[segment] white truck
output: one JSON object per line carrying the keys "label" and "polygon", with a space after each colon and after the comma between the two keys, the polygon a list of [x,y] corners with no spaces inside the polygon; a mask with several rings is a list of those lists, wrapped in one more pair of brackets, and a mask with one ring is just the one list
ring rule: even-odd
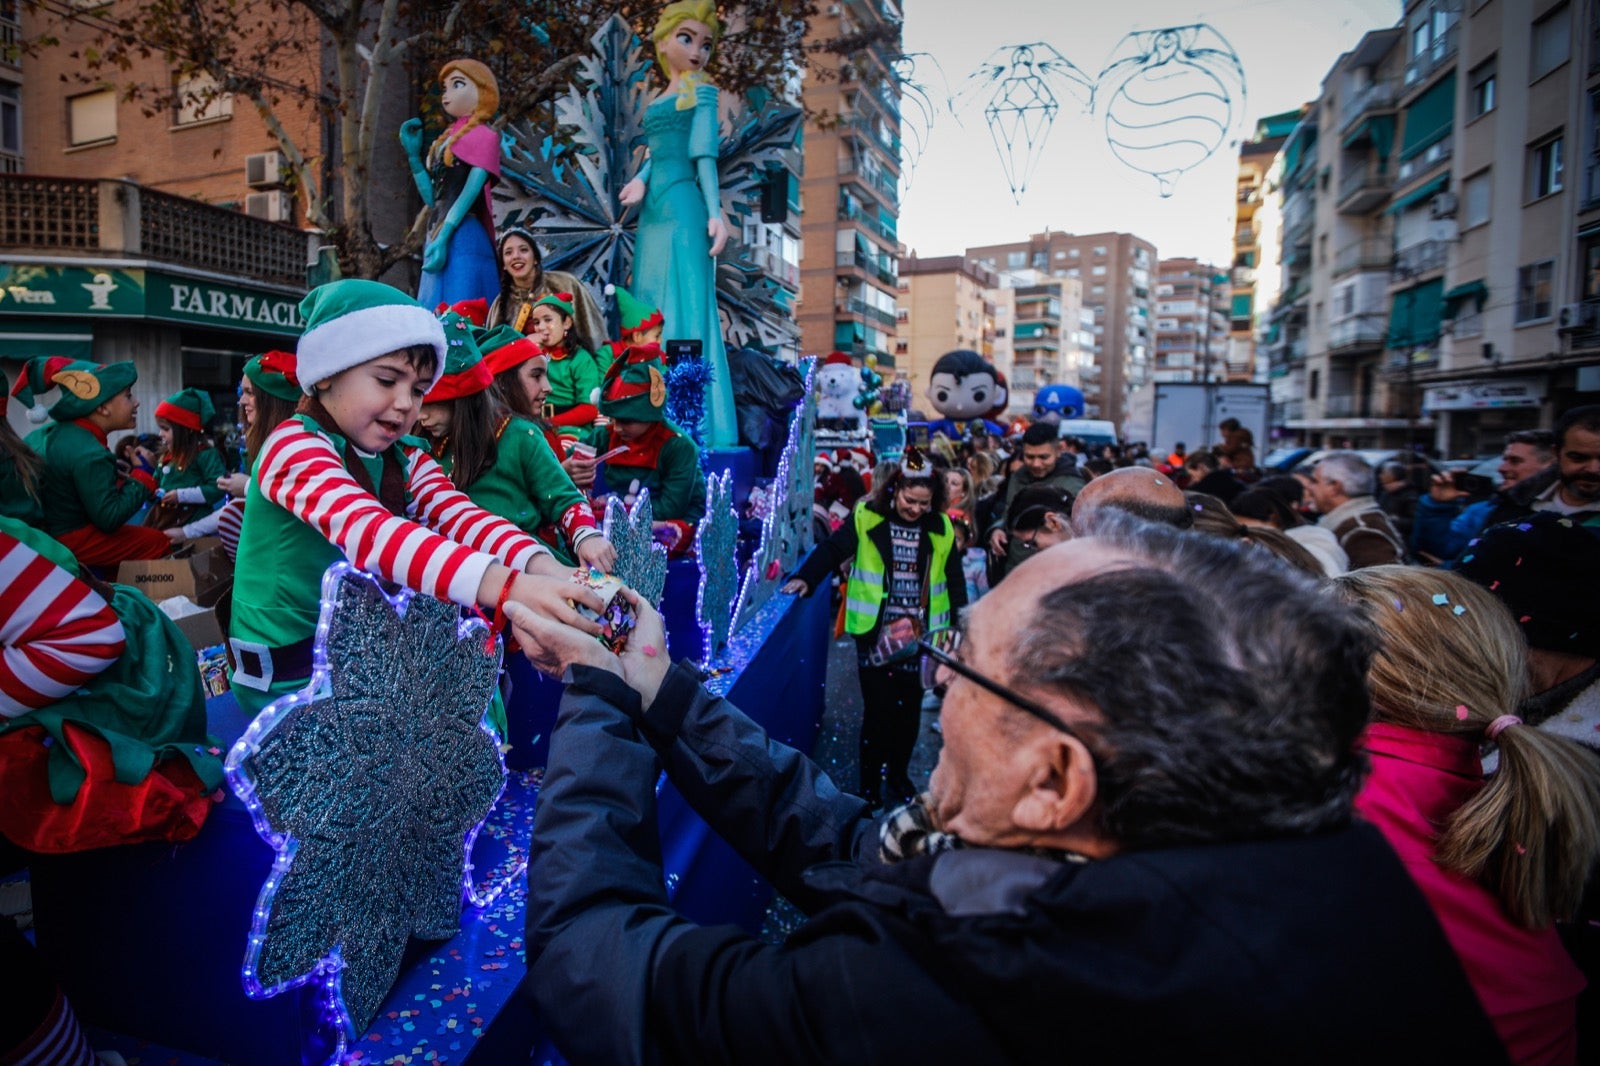
{"label": "white truck", "polygon": [[1146,442],[1153,457],[1165,457],[1181,441],[1190,452],[1222,442],[1219,423],[1233,417],[1252,432],[1258,452],[1266,446],[1269,432],[1269,385],[1248,383],[1148,383],[1135,392],[1130,399],[1125,439],[1130,442]]}

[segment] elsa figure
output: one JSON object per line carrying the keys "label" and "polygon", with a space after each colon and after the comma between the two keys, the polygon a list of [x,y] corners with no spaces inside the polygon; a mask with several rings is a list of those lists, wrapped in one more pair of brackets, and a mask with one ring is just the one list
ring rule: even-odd
{"label": "elsa figure", "polygon": [[409,160],[414,181],[429,211],[422,275],[417,295],[418,302],[429,309],[470,299],[492,300],[499,291],[489,181],[500,181],[501,138],[488,123],[498,108],[499,94],[495,77],[483,63],[470,59],[456,59],[445,64],[440,71],[442,109],[455,120],[430,146],[425,161],[421,154],[422,126],[420,119],[410,118],[400,127],[400,138]]}
{"label": "elsa figure", "polygon": [[664,7],[652,33],[659,61],[669,80],[664,92],[645,109],[644,125],[649,155],[639,175],[622,189],[619,199],[625,207],[641,203],[631,287],[633,294],[663,311],[667,339],[699,339],[710,375],[703,432],[708,446],[735,447],[739,441],[732,389],[716,300],[716,260],[730,232],[722,216],[717,161],[720,142],[718,91],[703,72],[720,32],[714,0],[679,0]]}

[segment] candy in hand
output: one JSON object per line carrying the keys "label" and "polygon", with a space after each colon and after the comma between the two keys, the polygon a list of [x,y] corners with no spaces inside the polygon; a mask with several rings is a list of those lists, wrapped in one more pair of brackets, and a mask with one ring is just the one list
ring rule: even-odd
{"label": "candy in hand", "polygon": [[604,611],[598,614],[584,604],[573,601],[567,601],[579,614],[599,624],[603,631],[597,638],[609,651],[618,654],[622,652],[636,623],[634,610],[623,594],[626,585],[617,577],[604,574],[597,567],[574,569],[572,580],[593,590],[606,605]]}

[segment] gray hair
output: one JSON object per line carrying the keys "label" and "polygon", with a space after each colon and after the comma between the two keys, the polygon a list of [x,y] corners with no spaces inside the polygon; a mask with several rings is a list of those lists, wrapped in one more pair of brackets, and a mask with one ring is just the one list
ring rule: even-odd
{"label": "gray hair", "polygon": [[1371,496],[1376,488],[1372,467],[1358,454],[1352,451],[1334,451],[1322,459],[1317,465],[1317,470],[1322,472],[1325,480],[1337,482],[1348,497]]}
{"label": "gray hair", "polygon": [[1318,591],[1318,584],[1269,555],[1223,539],[1180,532],[1110,511],[1096,516],[1093,535],[1135,560],[1130,566],[1112,568],[1042,595],[1035,617],[1017,635],[1010,680],[1025,691],[1093,703],[1099,715],[1077,727],[1096,759],[1101,830],[1127,848],[1140,848],[1306,834],[1348,824],[1366,766],[1354,743],[1371,715],[1365,680],[1375,642],[1355,611]]}
{"label": "gray hair", "polygon": [[1389,460],[1381,464],[1379,468],[1379,476],[1392,480],[1409,480],[1409,468],[1404,464],[1395,460]]}

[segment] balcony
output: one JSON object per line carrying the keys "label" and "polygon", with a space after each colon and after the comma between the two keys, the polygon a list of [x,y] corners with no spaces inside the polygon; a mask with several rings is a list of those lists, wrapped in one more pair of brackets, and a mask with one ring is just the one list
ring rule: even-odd
{"label": "balcony", "polygon": [[854,268],[859,270],[888,286],[896,286],[898,282],[896,262],[892,256],[873,256],[860,252],[836,251],[836,269]]}
{"label": "balcony", "polygon": [[1256,269],[1252,267],[1237,267],[1232,270],[1232,285],[1241,288],[1248,288],[1254,285],[1256,281]]}
{"label": "balcony", "polygon": [[1385,202],[1389,195],[1389,180],[1386,171],[1369,159],[1345,167],[1340,178],[1336,206],[1339,213],[1350,215],[1366,214]]}
{"label": "balcony", "polygon": [[65,179],[9,174],[0,176],[0,246],[9,250],[71,255],[96,252],[182,265],[220,274],[303,288],[317,235],[190,199],[150,190],[131,182],[112,179]]}
{"label": "balcony", "polygon": [[887,330],[894,330],[899,322],[896,312],[882,310],[869,304],[861,298],[853,298],[846,301],[836,302],[836,315],[857,315]]}
{"label": "balcony", "polygon": [[898,209],[899,182],[895,176],[880,168],[864,169],[857,161],[851,159],[838,162],[838,172],[840,176],[848,179],[854,184],[865,189],[879,198],[892,209]]}
{"label": "balcony", "polygon": [[1340,114],[1341,133],[1345,133],[1361,119],[1373,114],[1393,111],[1395,107],[1395,89],[1393,83],[1386,81],[1378,81],[1370,84],[1349,97],[1342,104]]}
{"label": "balcony", "polygon": [[1449,243],[1444,241],[1426,240],[1399,250],[1395,254],[1390,272],[1391,284],[1408,283],[1428,274],[1443,270],[1447,262]]}
{"label": "balcony", "polygon": [[1394,256],[1391,244],[1387,240],[1368,238],[1344,246],[1335,254],[1332,277],[1336,279],[1348,274],[1364,270],[1388,271],[1393,266]]}
{"label": "balcony", "polygon": [[865,116],[856,115],[842,118],[837,127],[843,131],[854,133],[886,154],[889,160],[898,166],[902,146],[899,137],[881,132],[878,128],[878,124]]}
{"label": "balcony", "polygon": [[1453,135],[1446,135],[1443,139],[1431,145],[1419,155],[1401,162],[1397,171],[1396,184],[1402,184],[1422,175],[1434,167],[1451,159],[1453,152]]}
{"label": "balcony", "polygon": [[1408,61],[1404,76],[1404,87],[1407,92],[1419,87],[1454,59],[1458,50],[1458,26],[1452,25],[1445,33],[1434,38],[1430,44]]}
{"label": "balcony", "polygon": [[898,243],[896,221],[893,217],[884,218],[880,210],[874,207],[861,205],[841,196],[836,220],[857,222],[870,232],[887,242]]}
{"label": "balcony", "polygon": [[1330,353],[1345,355],[1382,349],[1387,327],[1381,315],[1359,314],[1330,324],[1328,345]]}
{"label": "balcony", "polygon": [[1314,220],[1314,197],[1308,194],[1302,194],[1289,197],[1284,208],[1282,228],[1282,244],[1286,247],[1310,243],[1312,227]]}

